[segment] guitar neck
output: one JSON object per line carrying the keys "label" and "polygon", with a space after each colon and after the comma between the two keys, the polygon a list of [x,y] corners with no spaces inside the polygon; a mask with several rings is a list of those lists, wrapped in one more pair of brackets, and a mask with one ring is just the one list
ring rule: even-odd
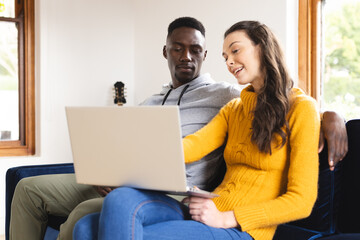
{"label": "guitar neck", "polygon": [[123,82],[119,81],[114,84],[115,92],[115,94],[114,103],[118,105],[119,106],[121,106],[126,103],[125,92],[125,84]]}

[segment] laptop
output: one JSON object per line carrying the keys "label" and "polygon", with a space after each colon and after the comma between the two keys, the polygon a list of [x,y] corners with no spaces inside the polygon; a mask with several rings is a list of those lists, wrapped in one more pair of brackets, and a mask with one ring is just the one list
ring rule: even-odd
{"label": "laptop", "polygon": [[66,114],[77,183],[84,184],[106,186],[127,186],[142,189],[161,191],[172,194],[181,195],[190,195],[208,198],[218,197],[218,195],[186,185],[186,178],[179,112],[178,106],[143,106],[129,107],[66,107]]}

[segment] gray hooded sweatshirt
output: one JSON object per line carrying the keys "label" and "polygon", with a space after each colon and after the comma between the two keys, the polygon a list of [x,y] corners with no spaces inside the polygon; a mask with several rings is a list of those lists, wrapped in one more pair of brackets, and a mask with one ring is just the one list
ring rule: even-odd
{"label": "gray hooded sweatshirt", "polygon": [[[164,85],[162,91],[145,100],[141,105],[179,105],[182,131],[182,136],[184,137],[195,132],[207,124],[219,111],[224,105],[234,98],[239,97],[241,91],[239,86],[230,84],[225,82],[217,83],[211,78],[210,74],[206,73],[193,80],[189,83],[181,86],[175,89],[171,88],[171,83]],[[223,147],[220,147],[200,160],[196,162],[186,165],[187,182],[188,186],[195,186],[205,190],[213,190],[222,178],[224,173],[222,170],[224,166],[223,153]]]}

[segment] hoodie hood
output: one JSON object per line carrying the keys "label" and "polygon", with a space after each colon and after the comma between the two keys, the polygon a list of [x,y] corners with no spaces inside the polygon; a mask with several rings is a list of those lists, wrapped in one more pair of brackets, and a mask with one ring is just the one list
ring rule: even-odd
{"label": "hoodie hood", "polygon": [[201,74],[201,75],[194,79],[190,82],[179,87],[175,89],[172,88],[172,82],[163,85],[162,90],[160,93],[160,95],[165,95],[167,94],[169,90],[180,90],[180,92],[187,86],[189,86],[187,90],[190,91],[198,88],[199,87],[209,85],[214,83],[216,82],[212,79],[210,74],[208,73],[204,73],[206,74]]}

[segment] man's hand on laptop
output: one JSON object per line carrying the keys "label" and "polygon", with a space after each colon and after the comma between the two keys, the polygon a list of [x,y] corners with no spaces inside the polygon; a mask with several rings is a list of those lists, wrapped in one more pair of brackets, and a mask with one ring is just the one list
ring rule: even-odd
{"label": "man's hand on laptop", "polygon": [[115,189],[114,187],[100,186],[94,186],[96,190],[100,195],[104,197],[113,190]]}

